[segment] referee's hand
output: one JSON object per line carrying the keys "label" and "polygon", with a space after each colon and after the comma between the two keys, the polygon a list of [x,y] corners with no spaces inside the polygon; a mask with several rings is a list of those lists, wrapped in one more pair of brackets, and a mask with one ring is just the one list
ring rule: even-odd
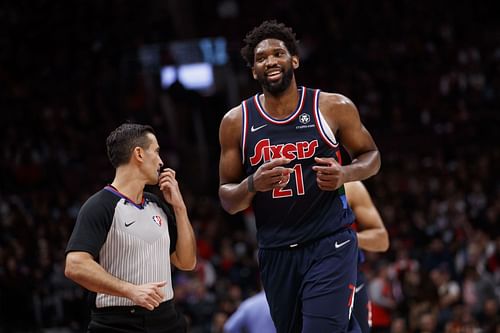
{"label": "referee's hand", "polygon": [[184,207],[184,202],[176,178],[176,173],[173,169],[169,168],[165,168],[159,175],[159,181],[158,185],[163,194],[165,200],[174,207]]}
{"label": "referee's hand", "polygon": [[137,305],[148,309],[153,310],[161,304],[165,296],[163,291],[163,287],[168,283],[165,281],[162,282],[156,282],[140,285],[134,286],[131,290],[131,294],[129,298]]}

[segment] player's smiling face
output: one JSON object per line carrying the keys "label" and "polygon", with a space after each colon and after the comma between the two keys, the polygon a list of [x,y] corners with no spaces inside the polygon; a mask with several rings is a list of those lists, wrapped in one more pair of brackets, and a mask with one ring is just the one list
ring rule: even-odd
{"label": "player's smiling face", "polygon": [[290,85],[294,76],[294,69],[298,68],[298,57],[291,55],[285,45],[283,41],[276,39],[264,39],[255,47],[254,54],[254,64],[252,68],[252,72],[254,77],[261,85],[264,89],[272,94],[278,95],[286,90]]}

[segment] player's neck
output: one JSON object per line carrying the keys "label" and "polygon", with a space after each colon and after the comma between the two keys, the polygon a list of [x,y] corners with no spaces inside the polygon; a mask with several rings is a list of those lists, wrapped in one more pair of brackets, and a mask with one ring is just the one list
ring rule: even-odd
{"label": "player's neck", "polygon": [[273,117],[279,119],[285,118],[295,111],[300,97],[295,80],[292,80],[290,85],[282,94],[276,95],[270,93],[264,90],[264,93],[261,97],[261,102],[266,112]]}
{"label": "player's neck", "polygon": [[111,185],[121,193],[123,194],[133,201],[133,202],[138,204],[142,202],[145,183],[138,174],[136,174],[137,171],[130,168],[125,167],[120,167],[116,170],[115,177]]}

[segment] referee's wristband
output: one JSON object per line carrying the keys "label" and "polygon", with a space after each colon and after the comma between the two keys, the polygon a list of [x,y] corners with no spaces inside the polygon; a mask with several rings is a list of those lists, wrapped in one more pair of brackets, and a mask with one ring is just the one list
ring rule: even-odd
{"label": "referee's wristband", "polygon": [[253,174],[252,174],[247,177],[247,184],[248,192],[254,193],[255,191],[256,193],[254,186],[253,178]]}

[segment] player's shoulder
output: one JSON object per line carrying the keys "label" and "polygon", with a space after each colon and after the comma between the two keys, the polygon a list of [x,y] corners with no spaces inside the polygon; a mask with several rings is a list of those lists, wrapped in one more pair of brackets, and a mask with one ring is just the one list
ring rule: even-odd
{"label": "player's shoulder", "polygon": [[242,108],[241,104],[240,104],[236,106],[227,111],[222,120],[222,123],[234,124],[240,122],[242,118]]}
{"label": "player's shoulder", "polygon": [[239,138],[240,133],[242,128],[242,106],[238,105],[227,112],[224,116],[221,122],[220,127],[220,136],[221,140],[230,140],[230,142],[236,142]]}
{"label": "player's shoulder", "polygon": [[321,91],[319,99],[320,106],[323,110],[324,107],[328,108],[332,108],[336,110],[349,109],[355,108],[355,106],[351,99],[350,99],[344,95],[338,93],[334,93]]}

